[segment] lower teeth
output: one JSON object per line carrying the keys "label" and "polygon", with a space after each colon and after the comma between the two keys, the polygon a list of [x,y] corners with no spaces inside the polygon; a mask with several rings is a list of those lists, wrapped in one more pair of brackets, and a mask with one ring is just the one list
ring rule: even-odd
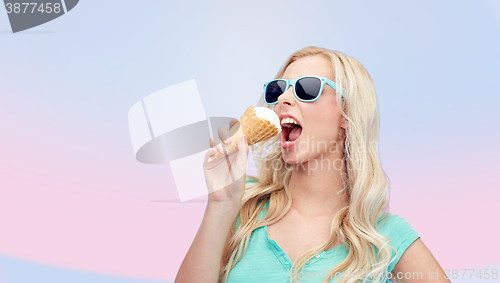
{"label": "lower teeth", "polygon": [[288,141],[290,140],[286,141],[284,142],[286,143],[292,143],[292,141]]}

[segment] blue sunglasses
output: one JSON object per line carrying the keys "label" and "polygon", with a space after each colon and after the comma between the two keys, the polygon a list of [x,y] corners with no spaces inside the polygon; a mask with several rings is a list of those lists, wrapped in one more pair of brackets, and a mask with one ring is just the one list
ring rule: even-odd
{"label": "blue sunglasses", "polygon": [[[327,78],[323,77],[312,76],[300,77],[302,78],[288,80],[282,79],[276,79],[271,81],[264,84],[265,102],[270,105],[276,104],[278,101],[278,97],[282,94],[292,85],[294,86],[293,89],[295,97],[300,101],[305,102],[312,102],[317,100],[320,96],[324,87],[325,83],[332,87],[333,89],[337,90],[336,83]],[[344,93],[341,88],[341,94],[344,98]]]}

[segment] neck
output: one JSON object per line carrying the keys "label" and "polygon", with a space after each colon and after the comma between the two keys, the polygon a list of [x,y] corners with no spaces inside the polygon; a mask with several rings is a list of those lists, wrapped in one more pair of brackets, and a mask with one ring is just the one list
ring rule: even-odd
{"label": "neck", "polygon": [[290,180],[290,188],[292,196],[292,208],[296,210],[305,216],[312,217],[325,216],[332,217],[343,207],[347,204],[347,192],[344,187],[341,177],[341,173],[344,168],[337,168],[342,166],[335,167],[331,159],[312,159],[304,163],[295,165]]}

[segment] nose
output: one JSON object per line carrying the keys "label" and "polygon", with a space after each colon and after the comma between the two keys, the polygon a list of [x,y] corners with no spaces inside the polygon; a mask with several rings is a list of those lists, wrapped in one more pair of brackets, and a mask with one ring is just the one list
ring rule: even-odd
{"label": "nose", "polygon": [[278,97],[278,101],[277,105],[281,106],[284,105],[294,105],[296,104],[296,100],[295,96],[293,92],[293,85],[289,85],[288,89],[282,94]]}

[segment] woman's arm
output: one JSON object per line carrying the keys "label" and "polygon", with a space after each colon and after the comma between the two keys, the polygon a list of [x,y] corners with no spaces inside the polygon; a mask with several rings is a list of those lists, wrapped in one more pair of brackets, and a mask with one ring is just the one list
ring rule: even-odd
{"label": "woman's arm", "polygon": [[174,282],[178,283],[197,282],[211,282],[216,283],[221,269],[221,262],[223,251],[225,248],[232,223],[237,218],[238,208],[227,210],[227,207],[219,207],[215,204],[208,203],[205,214],[197,234],[187,254],[182,263],[178,273]]}
{"label": "woman's arm", "polygon": [[229,243],[232,236],[233,235],[231,229],[228,234],[228,236],[225,243],[221,259],[220,268],[220,270],[221,272],[224,264],[224,256],[226,253],[229,246]]}
{"label": "woman's arm", "polygon": [[[236,219],[239,212],[241,200],[245,190],[246,172],[249,148],[245,135],[241,135],[237,140],[237,151],[228,155],[224,153],[222,142],[229,145],[232,141],[228,129],[224,127],[219,127],[219,143],[213,136],[210,140],[212,148],[206,152],[203,167],[209,195],[206,209],[202,222],[193,242],[181,265],[175,280],[176,283],[198,282],[217,283],[221,267],[221,260],[228,241],[231,226]],[[209,162],[207,161],[218,152],[226,156],[222,158]],[[239,120],[233,119],[230,123],[230,127],[236,124]]]}
{"label": "woman's arm", "polygon": [[410,283],[450,283],[451,281],[446,278],[444,271],[429,250],[419,238],[410,245],[403,254],[391,273],[392,276],[391,281],[395,282]]}

